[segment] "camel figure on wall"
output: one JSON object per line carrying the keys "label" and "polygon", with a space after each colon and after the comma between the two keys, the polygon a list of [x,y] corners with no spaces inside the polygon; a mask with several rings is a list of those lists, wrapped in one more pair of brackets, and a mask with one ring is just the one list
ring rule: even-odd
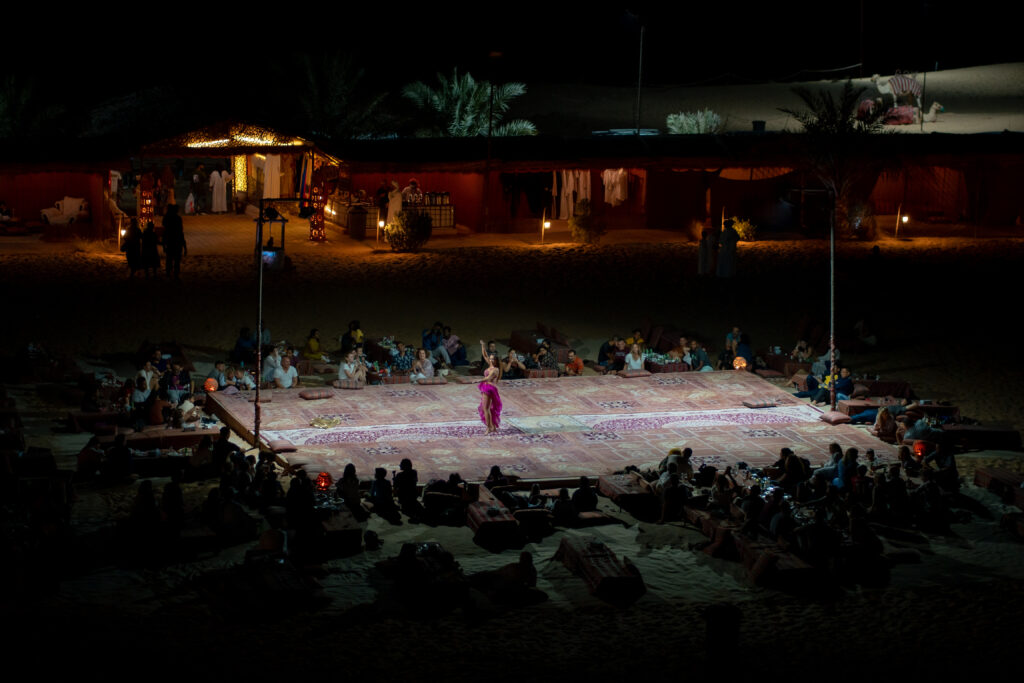
{"label": "camel figure on wall", "polygon": [[896,74],[883,82],[879,74],[874,74],[871,79],[880,94],[892,96],[894,107],[898,105],[898,98],[905,95],[911,95],[916,103],[917,108],[921,110],[921,97],[923,90],[921,83],[916,80],[916,74],[905,74],[898,71]]}

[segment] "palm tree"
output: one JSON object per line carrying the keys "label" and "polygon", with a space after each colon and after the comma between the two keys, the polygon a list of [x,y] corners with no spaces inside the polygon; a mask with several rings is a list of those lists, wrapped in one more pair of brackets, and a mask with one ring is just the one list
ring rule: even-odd
{"label": "palm tree", "polygon": [[837,97],[829,90],[814,91],[801,87],[792,90],[806,105],[806,110],[781,109],[802,125],[804,132],[803,145],[810,170],[816,175],[833,197],[833,221],[840,234],[849,232],[849,208],[857,193],[864,191],[867,180],[877,177],[886,164],[874,151],[873,136],[888,133],[879,117],[858,121],[855,114],[865,89],[856,89],[848,79]]}
{"label": "palm tree", "polygon": [[439,86],[435,88],[421,82],[409,83],[402,91],[403,96],[411,101],[431,119],[430,124],[416,131],[417,137],[468,137],[492,135],[497,136],[512,136],[537,135],[537,130],[533,123],[520,119],[499,123],[510,108],[510,101],[526,92],[525,84],[515,82],[498,85],[493,85],[487,81],[477,81],[468,73],[460,77],[456,68],[450,79],[438,73]]}
{"label": "palm tree", "polygon": [[378,94],[367,94],[362,92],[363,70],[355,65],[351,57],[339,51],[314,56],[305,53],[299,57],[298,67],[297,98],[299,104],[298,125],[314,138],[342,139],[366,136],[381,132],[377,129],[379,105],[385,96]]}

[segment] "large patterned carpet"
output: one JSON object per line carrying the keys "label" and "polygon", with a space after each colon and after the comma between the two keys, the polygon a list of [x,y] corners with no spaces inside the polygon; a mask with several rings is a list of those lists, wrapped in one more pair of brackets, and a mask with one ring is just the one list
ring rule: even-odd
{"label": "large patterned carpet", "polygon": [[[353,462],[361,476],[368,476],[375,466],[395,470],[402,458],[411,457],[422,481],[458,472],[468,480],[483,479],[492,465],[527,478],[560,478],[608,473],[632,464],[642,467],[655,465],[671,447],[691,446],[697,463],[709,462],[718,466],[743,461],[757,467],[776,461],[780,447],[787,446],[816,463],[823,462],[830,441],[863,449],[872,447],[883,460],[895,457],[894,448],[853,427],[829,426],[818,419],[822,412],[753,374],[742,372],[695,372],[624,379],[612,375],[501,382],[500,391],[504,407],[500,432],[488,437],[476,411],[480,396],[476,385],[456,384],[422,386],[403,385],[371,386],[359,391],[334,390],[333,398],[303,401],[296,391],[274,391],[272,401],[263,404],[260,441],[287,440],[298,448],[288,458],[339,476],[345,464]],[[237,429],[253,431],[253,405],[246,394],[213,397],[214,410]],[[742,405],[743,401],[773,400],[777,407],[750,410]],[[309,425],[317,417],[333,418],[336,426],[323,430]]]}

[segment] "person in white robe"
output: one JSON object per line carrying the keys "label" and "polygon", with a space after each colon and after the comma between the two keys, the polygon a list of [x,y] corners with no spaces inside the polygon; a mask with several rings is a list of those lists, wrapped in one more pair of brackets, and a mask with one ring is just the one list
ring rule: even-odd
{"label": "person in white robe", "polygon": [[227,183],[233,180],[233,175],[225,170],[216,170],[209,175],[209,185],[211,189],[211,211],[214,213],[223,213],[227,212]]}

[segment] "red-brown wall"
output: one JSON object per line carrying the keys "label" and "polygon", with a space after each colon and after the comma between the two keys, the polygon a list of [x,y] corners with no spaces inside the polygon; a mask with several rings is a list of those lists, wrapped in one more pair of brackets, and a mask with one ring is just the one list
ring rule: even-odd
{"label": "red-brown wall", "polygon": [[[400,189],[406,187],[410,178],[416,178],[420,187],[423,192],[449,192],[455,208],[456,223],[477,231],[482,230],[482,219],[484,188],[484,178],[482,173],[401,171],[388,173],[351,173],[352,191],[365,190],[368,196],[373,197],[382,180],[386,180],[388,184],[393,180],[398,182]],[[492,192],[500,193],[500,188],[492,188]]]}
{"label": "red-brown wall", "polygon": [[80,225],[77,233],[83,237],[96,238],[114,237],[113,231],[109,230],[109,214],[103,199],[105,184],[104,173],[77,171],[30,172],[18,173],[5,171],[0,173],[0,196],[13,210],[16,216],[27,222],[41,221],[40,210],[51,207],[67,195],[88,200],[91,216],[91,225]]}

